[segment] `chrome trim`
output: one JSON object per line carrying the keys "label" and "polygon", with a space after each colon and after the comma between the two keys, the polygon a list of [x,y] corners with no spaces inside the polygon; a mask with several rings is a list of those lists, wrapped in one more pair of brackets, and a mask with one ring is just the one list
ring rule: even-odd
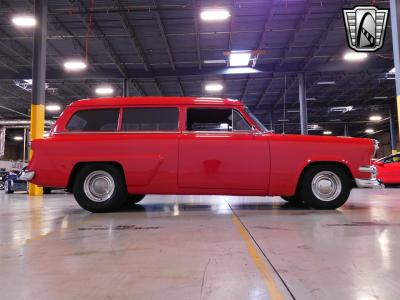
{"label": "chrome trim", "polygon": [[377,170],[375,166],[360,166],[358,170],[363,173],[367,173],[376,174]]}
{"label": "chrome trim", "polygon": [[255,133],[252,131],[182,131],[182,134],[222,134],[226,135],[229,134],[249,134],[251,135]]}
{"label": "chrome trim", "polygon": [[356,178],[355,181],[357,187],[360,188],[369,188],[380,189],[385,188],[383,187],[385,186],[376,179],[362,179]]}
{"label": "chrome trim", "polygon": [[374,144],[374,152],[373,157],[375,156],[380,147],[379,145],[380,143],[378,140],[374,139],[372,139],[372,140]]}

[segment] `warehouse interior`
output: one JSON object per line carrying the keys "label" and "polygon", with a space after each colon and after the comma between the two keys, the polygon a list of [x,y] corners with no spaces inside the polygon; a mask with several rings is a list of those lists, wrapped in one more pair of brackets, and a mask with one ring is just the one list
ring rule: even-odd
{"label": "warehouse interior", "polygon": [[[400,79],[400,4],[395,0],[217,0],[50,0],[2,0],[0,4],[0,154],[10,170],[29,162],[31,139],[45,137],[65,108],[78,99],[118,96],[156,96],[213,97],[239,99],[269,129],[278,134],[341,136],[376,139],[381,143],[375,158],[381,158],[399,151]],[[149,195],[142,201],[119,212],[95,214],[82,210],[75,202],[72,195],[59,189],[47,195],[34,188],[28,192],[0,193],[0,288],[3,299],[355,299],[396,299],[400,297],[399,273],[400,233],[398,218],[400,190],[396,187],[373,190],[354,189],[345,206],[333,211],[320,211],[289,204],[280,197]],[[390,10],[382,48],[375,52],[359,53],[349,48],[343,9],[371,5]],[[234,65],[234,54],[247,54],[247,61]],[[291,149],[287,149],[287,156],[296,156]],[[207,16],[207,9],[215,13]]]}

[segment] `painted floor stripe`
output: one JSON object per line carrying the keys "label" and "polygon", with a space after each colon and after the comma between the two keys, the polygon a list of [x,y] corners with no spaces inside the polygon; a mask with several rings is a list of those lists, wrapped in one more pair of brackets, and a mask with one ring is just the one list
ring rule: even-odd
{"label": "painted floor stripe", "polygon": [[266,285],[272,300],[283,300],[284,298],[283,294],[278,288],[274,279],[274,278],[270,272],[268,266],[264,262],[247,231],[244,227],[241,222],[235,214],[232,214],[233,221],[238,229],[241,236],[245,242],[250,256],[258,269]]}

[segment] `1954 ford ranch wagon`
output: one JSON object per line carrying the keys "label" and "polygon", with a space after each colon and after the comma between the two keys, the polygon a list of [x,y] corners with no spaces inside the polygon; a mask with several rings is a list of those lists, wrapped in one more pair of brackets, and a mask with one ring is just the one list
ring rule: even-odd
{"label": "1954 ford ranch wagon", "polygon": [[231,99],[175,97],[118,97],[77,101],[68,106],[57,121],[48,138],[32,141],[33,156],[24,175],[26,179],[37,185],[65,188],[73,192],[78,203],[84,208],[92,212],[104,212],[118,209],[129,201],[138,202],[147,194],[180,194],[270,196],[281,196],[289,202],[301,202],[310,207],[318,209],[334,209],[344,205],[353,187],[379,187],[374,167],[370,167],[371,158],[377,149],[377,143],[370,139],[276,134],[267,130],[241,102]]}

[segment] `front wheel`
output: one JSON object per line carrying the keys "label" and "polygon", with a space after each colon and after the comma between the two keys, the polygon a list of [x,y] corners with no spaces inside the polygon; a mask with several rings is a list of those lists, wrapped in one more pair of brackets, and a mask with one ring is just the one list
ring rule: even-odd
{"label": "front wheel", "polygon": [[299,197],[301,198],[306,205],[316,209],[336,209],[343,205],[347,200],[353,187],[350,175],[340,166],[332,164],[321,164],[310,167],[303,175],[298,190]]}
{"label": "front wheel", "polygon": [[85,209],[92,212],[106,212],[118,210],[127,202],[127,191],[123,174],[121,170],[116,166],[112,164],[94,163],[82,167],[75,178],[74,182],[73,191],[75,197],[79,205]]}
{"label": "front wheel", "polygon": [[144,197],[147,195],[143,194],[129,194],[128,196],[128,200],[130,203],[134,203],[135,204],[139,202],[144,199]]}

